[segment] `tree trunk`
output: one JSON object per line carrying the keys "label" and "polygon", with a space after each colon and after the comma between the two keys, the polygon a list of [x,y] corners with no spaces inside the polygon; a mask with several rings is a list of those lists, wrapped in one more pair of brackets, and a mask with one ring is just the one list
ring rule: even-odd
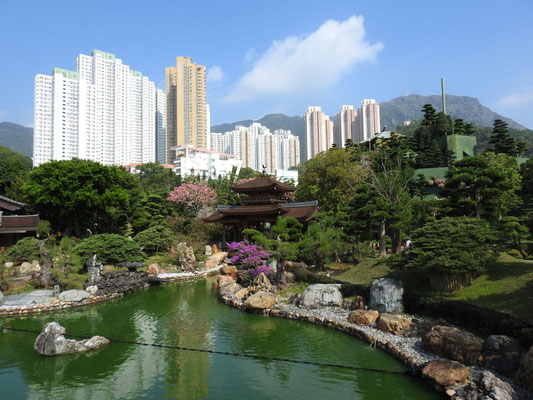
{"label": "tree trunk", "polygon": [[397,254],[401,252],[401,231],[399,230],[393,230],[392,233],[392,252],[393,254]]}
{"label": "tree trunk", "polygon": [[520,240],[515,240],[515,244],[519,252],[524,259],[528,256],[528,255],[523,248]]}
{"label": "tree trunk", "polygon": [[385,220],[381,220],[380,222],[378,235],[379,233],[379,257],[385,257],[386,255],[386,239],[385,224]]}

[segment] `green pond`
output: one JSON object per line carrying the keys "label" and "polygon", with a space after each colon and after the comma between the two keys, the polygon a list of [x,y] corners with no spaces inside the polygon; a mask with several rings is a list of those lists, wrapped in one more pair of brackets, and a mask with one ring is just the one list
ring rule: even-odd
{"label": "green pond", "polygon": [[[219,399],[415,399],[432,399],[439,398],[423,381],[404,375],[254,359],[132,344],[114,343],[99,351],[51,357],[40,356],[32,347],[37,334],[0,330],[0,399],[136,399],[140,398]],[[309,361],[388,370],[403,371],[405,366],[387,354],[349,335],[308,323],[247,313],[225,305],[218,300],[213,289],[214,278],[154,287],[106,303],[60,312],[0,320],[0,326],[36,330],[41,330],[47,322],[56,321],[65,327],[68,334],[89,336],[100,335],[113,339]]]}

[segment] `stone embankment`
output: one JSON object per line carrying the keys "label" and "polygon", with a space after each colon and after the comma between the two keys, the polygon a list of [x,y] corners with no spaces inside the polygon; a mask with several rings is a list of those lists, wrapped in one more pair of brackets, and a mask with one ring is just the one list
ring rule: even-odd
{"label": "stone embankment", "polygon": [[[511,359],[508,350],[495,354],[494,348],[499,346],[504,349],[513,348],[507,339],[493,337],[486,341],[489,345],[492,365],[498,365],[497,359],[505,364],[501,372],[497,369],[489,370],[484,361],[483,340],[465,331],[449,326],[434,325],[428,321],[397,315],[402,308],[401,303],[402,287],[394,282],[377,282],[376,297],[369,300],[378,305],[382,312],[361,308],[361,300],[350,301],[349,310],[331,304],[343,304],[347,301],[338,298],[336,285],[312,285],[301,295],[295,295],[289,298],[289,304],[281,303],[281,298],[275,295],[276,288],[264,283],[242,289],[229,274],[217,277],[219,288],[219,297],[223,302],[236,308],[270,316],[302,321],[325,326],[350,334],[396,357],[408,366],[412,372],[434,384],[436,389],[443,392],[451,399],[484,400],[520,400],[533,399],[532,395],[503,375],[512,375],[505,368],[514,367],[516,373],[517,362],[516,357]],[[522,377],[518,380],[524,387],[529,388],[528,380],[522,376],[527,375],[531,367],[525,357],[517,376]],[[248,301],[254,297],[264,298],[269,301]],[[391,290],[386,290],[383,286],[390,286]],[[523,355],[515,351],[518,357]],[[533,357],[533,348],[530,352]]]}
{"label": "stone embankment", "polygon": [[[102,275],[96,285],[89,286],[84,290],[71,290],[60,293],[57,299],[52,296],[53,290],[42,290],[22,295],[12,295],[3,297],[4,304],[0,306],[0,316],[16,316],[53,311],[57,311],[94,304],[118,298],[130,293],[141,290],[155,284],[193,279],[210,275],[218,272],[223,266],[227,253],[219,252],[208,258],[205,269],[189,272],[162,273],[158,267],[151,265],[147,272],[116,271]],[[10,297],[18,301],[8,301]]]}

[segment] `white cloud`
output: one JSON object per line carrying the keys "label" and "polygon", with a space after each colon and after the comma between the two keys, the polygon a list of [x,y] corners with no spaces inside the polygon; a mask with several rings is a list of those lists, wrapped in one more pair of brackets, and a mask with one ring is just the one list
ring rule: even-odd
{"label": "white cloud", "polygon": [[214,83],[221,82],[224,78],[224,73],[221,67],[216,65],[214,66],[209,68],[207,72],[207,80]]}
{"label": "white cloud", "polygon": [[365,40],[364,20],[362,16],[353,16],[345,21],[328,20],[315,31],[310,34],[297,37],[291,36],[279,41],[274,41],[268,50],[258,58],[252,69],[243,76],[231,89],[225,100],[231,102],[238,102],[270,96],[285,95],[304,93],[321,92],[335,84],[358,63],[369,61],[375,61],[377,55],[384,47],[382,41],[372,45]]}
{"label": "white cloud", "polygon": [[532,92],[520,93],[513,93],[503,97],[498,102],[499,105],[503,107],[519,107],[525,105],[529,103],[533,103],[533,90]]}

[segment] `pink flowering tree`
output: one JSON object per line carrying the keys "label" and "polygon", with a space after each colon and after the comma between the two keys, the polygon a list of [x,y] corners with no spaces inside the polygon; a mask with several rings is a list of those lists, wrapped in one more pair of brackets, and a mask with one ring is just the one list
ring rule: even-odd
{"label": "pink flowering tree", "polygon": [[170,193],[167,199],[178,204],[182,204],[188,207],[194,214],[198,214],[202,207],[215,205],[217,202],[217,198],[215,190],[210,187],[205,181],[195,182],[186,183],[174,188]]}

